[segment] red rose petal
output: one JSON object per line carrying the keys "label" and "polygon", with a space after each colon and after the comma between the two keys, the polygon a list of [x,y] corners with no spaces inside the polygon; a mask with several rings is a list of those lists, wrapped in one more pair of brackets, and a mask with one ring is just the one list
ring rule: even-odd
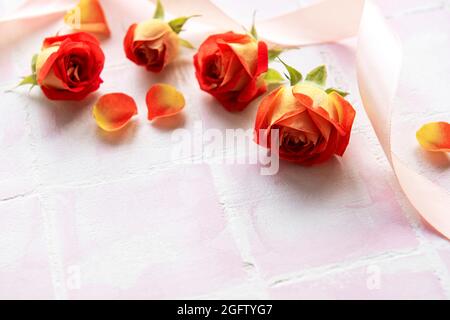
{"label": "red rose petal", "polygon": [[133,116],[137,114],[137,107],[134,99],[127,95],[120,93],[112,93],[102,96],[94,106],[93,111],[93,115],[99,127],[104,130],[110,132],[119,130],[127,125]]}
{"label": "red rose petal", "polygon": [[182,111],[185,106],[185,100],[183,94],[178,91],[172,86],[165,84],[156,84],[148,91],[146,99],[148,110],[148,119],[151,121],[158,118],[172,116]]}

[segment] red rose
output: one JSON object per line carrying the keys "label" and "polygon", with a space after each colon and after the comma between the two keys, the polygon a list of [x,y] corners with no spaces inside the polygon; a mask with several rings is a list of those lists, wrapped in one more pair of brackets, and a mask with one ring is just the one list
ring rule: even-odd
{"label": "red rose", "polygon": [[271,136],[272,130],[278,130],[279,140],[279,158],[303,165],[315,165],[327,161],[335,155],[342,156],[345,152],[348,145],[355,116],[355,110],[341,95],[333,91],[329,93],[312,84],[303,83],[290,87],[280,87],[264,98],[259,107],[255,124],[256,142],[264,147],[271,147]]}
{"label": "red rose", "polygon": [[97,90],[102,82],[100,75],[103,69],[105,57],[97,39],[95,37],[83,32],[48,38],[45,39],[40,53],[38,54],[36,62],[36,72],[37,82],[46,96],[50,99],[55,100],[82,100],[90,93]]}
{"label": "red rose", "polygon": [[198,52],[194,58],[194,63],[196,71],[196,76],[202,90],[207,92],[213,96],[229,111],[242,111],[251,102],[267,90],[266,83],[261,75],[268,70],[268,52],[267,45],[261,41],[259,42],[250,36],[242,34],[236,34],[232,32],[214,35],[207,38],[200,47]]}

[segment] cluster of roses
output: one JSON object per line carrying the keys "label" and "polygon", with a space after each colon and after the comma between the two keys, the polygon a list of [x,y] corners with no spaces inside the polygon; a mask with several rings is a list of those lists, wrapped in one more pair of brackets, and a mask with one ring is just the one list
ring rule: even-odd
{"label": "cluster of roses", "polygon": [[[263,99],[259,107],[255,124],[256,142],[270,149],[271,133],[276,131],[278,135],[280,158],[305,165],[312,165],[324,162],[334,155],[342,156],[347,148],[355,115],[353,107],[344,99],[346,94],[336,89],[325,89],[326,69],[322,66],[313,70],[304,80],[301,73],[281,61],[286,67],[291,86],[280,86]],[[33,74],[22,83],[38,84],[49,99],[62,100],[80,100],[99,88],[102,81],[100,75],[103,69],[105,57],[98,40],[87,32],[108,35],[109,29],[102,9],[98,0],[81,0],[77,8],[67,14],[65,20],[72,28],[81,32],[45,39],[41,51],[33,60]],[[215,97],[229,112],[242,111],[255,99],[266,92],[268,84],[279,83],[284,79],[274,70],[268,68],[269,55],[274,55],[263,41],[258,41],[256,33],[243,34],[229,33],[211,35],[202,43],[194,57],[196,76],[201,89]],[[124,50],[128,59],[152,72],[159,73],[177,57],[180,46],[193,47],[189,42],[178,37],[184,25],[192,17],[182,17],[165,23],[163,6],[158,2],[154,18],[131,26],[124,39]],[[111,93],[101,97],[92,110],[99,127],[107,131],[114,131],[123,128],[138,111],[133,98],[121,93]],[[169,84],[157,84],[150,89],[147,95],[148,116],[149,120],[175,115],[185,107],[184,96]],[[77,24],[72,24],[75,13],[77,17]]]}

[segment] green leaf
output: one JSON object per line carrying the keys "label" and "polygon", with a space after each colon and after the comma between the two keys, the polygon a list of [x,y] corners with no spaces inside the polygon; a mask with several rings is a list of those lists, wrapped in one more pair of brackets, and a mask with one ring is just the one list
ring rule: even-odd
{"label": "green leaf", "polygon": [[254,39],[258,40],[258,34],[256,28],[256,11],[254,11],[253,15],[252,26],[250,30],[250,34]]}
{"label": "green leaf", "polygon": [[287,74],[285,74],[286,76],[290,81],[291,86],[293,86],[297,84],[298,82],[302,81],[303,77],[301,73],[299,71],[292,67],[288,65],[284,62],[278,57],[278,59],[284,66],[288,72],[288,76]]}
{"label": "green leaf", "polygon": [[183,31],[183,27],[186,22],[190,19],[196,17],[200,16],[198,15],[194,15],[192,16],[188,16],[180,17],[170,21],[169,24],[169,25],[174,32],[178,34],[182,31]]}
{"label": "green leaf", "polygon": [[339,94],[340,95],[345,98],[345,97],[349,95],[349,93],[338,89],[332,88],[328,88],[330,89],[326,89],[326,93],[330,94],[331,92],[335,92]]}
{"label": "green leaf", "polygon": [[314,69],[307,75],[306,80],[307,81],[313,82],[320,86],[325,86],[327,79],[327,73],[326,66],[322,65]]}
{"label": "green leaf", "polygon": [[268,51],[269,61],[274,61],[283,51],[284,50],[273,48]]}
{"label": "green leaf", "polygon": [[285,80],[281,74],[277,71],[274,69],[269,68],[267,72],[264,75],[264,79],[267,84],[279,84],[285,82]]}
{"label": "green leaf", "polygon": [[179,37],[179,41],[180,45],[186,48],[191,49],[195,49],[195,46],[194,46],[187,40],[180,38]]}
{"label": "green leaf", "polygon": [[158,0],[157,3],[153,18],[156,19],[163,20],[165,16],[164,8],[163,7],[162,3]]}

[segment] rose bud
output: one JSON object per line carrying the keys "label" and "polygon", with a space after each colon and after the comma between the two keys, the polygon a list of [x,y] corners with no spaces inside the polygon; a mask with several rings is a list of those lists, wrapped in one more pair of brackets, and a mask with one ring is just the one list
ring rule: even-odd
{"label": "rose bud", "polygon": [[100,75],[103,69],[105,57],[97,39],[93,36],[86,33],[75,33],[61,36],[45,38],[41,52],[34,59],[32,75],[24,79],[21,84],[28,84],[39,85],[44,93],[49,99],[56,100],[82,100],[90,93],[97,90],[102,82]]}
{"label": "rose bud", "polygon": [[186,16],[177,18],[168,22],[164,22],[164,10],[160,1],[157,1],[157,4],[153,19],[130,26],[124,40],[124,49],[128,59],[140,66],[145,66],[149,72],[159,73],[177,57],[180,49],[180,45],[192,49],[193,47],[188,41],[180,38],[178,34],[182,32],[184,26],[187,21],[196,16]]}
{"label": "rose bud", "polygon": [[267,46],[263,41],[258,41],[250,35],[228,32],[228,33],[212,35],[203,42],[194,58],[194,63],[196,71],[196,76],[201,89],[215,97],[228,111],[241,111],[247,107],[251,102],[267,90],[266,84],[263,78],[263,74],[268,70],[268,51]]}
{"label": "rose bud", "polygon": [[133,24],[128,31],[124,41],[124,48],[128,59],[141,66],[145,66],[148,71],[158,73],[160,72],[177,57],[180,45],[178,36],[171,28],[168,24],[163,21],[154,19],[137,24]]}
{"label": "rose bud", "polygon": [[329,89],[329,93],[312,83],[302,83],[291,87],[280,87],[263,99],[259,107],[255,126],[256,142],[262,146],[270,148],[271,134],[273,129],[278,129],[279,158],[307,166],[323,163],[335,155],[342,156],[347,148],[355,115],[353,107],[337,92]]}

